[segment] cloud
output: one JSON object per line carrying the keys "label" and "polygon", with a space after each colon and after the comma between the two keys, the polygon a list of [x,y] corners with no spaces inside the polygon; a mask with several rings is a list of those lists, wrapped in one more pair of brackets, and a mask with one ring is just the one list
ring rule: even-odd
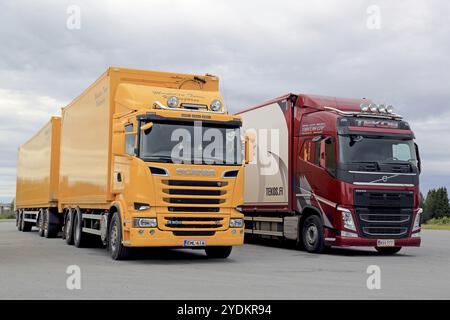
{"label": "cloud", "polygon": [[[15,154],[18,144],[44,123],[48,115],[57,113],[61,103],[69,101],[78,95],[110,65],[193,73],[211,73],[220,76],[222,92],[231,112],[289,92],[298,92],[350,97],[366,97],[378,102],[393,104],[412,124],[418,138],[424,160],[424,186],[449,185],[448,164],[450,143],[440,138],[450,134],[450,127],[440,123],[439,129],[428,128],[431,122],[440,120],[450,109],[449,72],[450,4],[447,0],[349,1],[330,0],[312,1],[256,1],[218,0],[86,1],[44,1],[34,2],[18,0],[0,2],[0,39],[2,46],[0,53],[0,96],[3,105],[15,106],[17,111],[7,110],[7,119],[0,119],[0,148],[9,154]],[[81,11],[81,30],[69,30],[66,26],[68,5],[78,5]],[[381,30],[367,29],[367,8],[371,5],[378,5],[381,16]],[[8,157],[0,162],[0,166],[14,166]],[[4,133],[13,133],[13,138],[4,137]]]}

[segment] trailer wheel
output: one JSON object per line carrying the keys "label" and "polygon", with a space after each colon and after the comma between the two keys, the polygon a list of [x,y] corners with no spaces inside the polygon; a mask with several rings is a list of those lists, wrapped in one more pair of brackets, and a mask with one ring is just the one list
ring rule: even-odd
{"label": "trailer wheel", "polygon": [[73,223],[74,219],[74,215],[72,210],[69,210],[66,215],[66,217],[64,227],[64,232],[65,240],[68,245],[73,245],[74,243],[74,234],[73,229],[74,231]]}
{"label": "trailer wheel", "polygon": [[28,222],[25,221],[24,213],[22,210],[21,217],[21,231],[23,232],[27,232],[31,231],[32,227],[32,223]]}
{"label": "trailer wheel", "polygon": [[302,228],[302,238],[304,246],[307,251],[311,253],[321,253],[325,250],[325,245],[323,225],[319,217],[315,215],[310,215],[312,216],[307,217],[304,222]]}
{"label": "trailer wheel", "polygon": [[206,247],[205,250],[206,254],[208,258],[219,259],[223,259],[228,258],[231,253],[232,249],[232,246],[219,246],[217,247]]}
{"label": "trailer wheel", "polygon": [[37,222],[38,231],[38,235],[41,237],[44,237],[44,212],[41,210],[40,210]]}
{"label": "trailer wheel", "polygon": [[59,225],[50,223],[51,219],[50,220],[50,215],[52,214],[49,209],[46,209],[43,211],[44,215],[44,234],[45,238],[53,238],[57,236],[59,231]]}
{"label": "trailer wheel", "polygon": [[82,214],[80,210],[76,210],[73,215],[74,220],[73,221],[73,231],[74,245],[79,248],[86,247],[88,243],[88,234],[82,232],[83,225],[82,220]]}
{"label": "trailer wheel", "polygon": [[122,227],[119,213],[115,212],[111,220],[108,236],[108,246],[111,256],[115,260],[126,260],[129,256],[130,248],[124,246],[122,242]]}
{"label": "trailer wheel", "polygon": [[376,250],[382,255],[393,255],[399,252],[402,248],[403,247],[375,247]]}

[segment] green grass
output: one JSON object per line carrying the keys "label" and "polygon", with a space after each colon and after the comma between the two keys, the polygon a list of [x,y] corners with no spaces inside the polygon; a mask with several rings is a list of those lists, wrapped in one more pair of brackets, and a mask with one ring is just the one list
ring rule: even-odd
{"label": "green grass", "polygon": [[450,232],[450,224],[445,225],[441,224],[423,224],[422,227],[423,229],[432,230],[449,230]]}
{"label": "green grass", "polygon": [[12,213],[6,213],[0,214],[0,219],[15,219],[15,215],[12,211]]}
{"label": "green grass", "polygon": [[427,223],[422,224],[422,228],[424,229],[435,230],[450,230],[450,217],[442,217],[444,218],[436,219],[431,219],[426,222]]}

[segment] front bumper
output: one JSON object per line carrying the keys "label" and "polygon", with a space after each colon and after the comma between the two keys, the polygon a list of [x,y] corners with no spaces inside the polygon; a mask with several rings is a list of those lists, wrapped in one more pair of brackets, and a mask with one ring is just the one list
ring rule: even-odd
{"label": "front bumper", "polygon": [[[327,244],[332,246],[343,247],[351,246],[370,247],[377,247],[377,239],[355,238],[350,238],[346,237],[336,236],[334,241],[326,241]],[[421,237],[409,237],[411,238],[394,239],[395,243],[394,247],[419,247],[421,243]]]}
{"label": "front bumper", "polygon": [[[206,246],[234,246],[243,245],[244,239],[244,228],[229,228],[223,231],[216,231],[214,235],[210,236],[196,236],[192,235],[186,236],[175,236],[172,231],[160,230],[156,228],[130,228],[129,233],[129,237],[127,241],[124,241],[124,245],[128,247],[184,247],[184,240],[203,240],[206,242]],[[153,229],[154,233],[150,234]],[[141,229],[143,232],[139,233]]]}

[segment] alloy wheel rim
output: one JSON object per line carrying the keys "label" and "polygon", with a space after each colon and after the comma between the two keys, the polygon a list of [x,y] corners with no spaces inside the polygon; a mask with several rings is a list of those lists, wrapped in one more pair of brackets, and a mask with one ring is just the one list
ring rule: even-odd
{"label": "alloy wheel rim", "polygon": [[309,225],[306,231],[306,239],[309,245],[313,246],[316,242],[318,237],[318,230],[316,226],[314,225]]}
{"label": "alloy wheel rim", "polygon": [[114,221],[112,228],[111,235],[111,247],[112,251],[116,251],[117,241],[118,230],[117,225]]}

